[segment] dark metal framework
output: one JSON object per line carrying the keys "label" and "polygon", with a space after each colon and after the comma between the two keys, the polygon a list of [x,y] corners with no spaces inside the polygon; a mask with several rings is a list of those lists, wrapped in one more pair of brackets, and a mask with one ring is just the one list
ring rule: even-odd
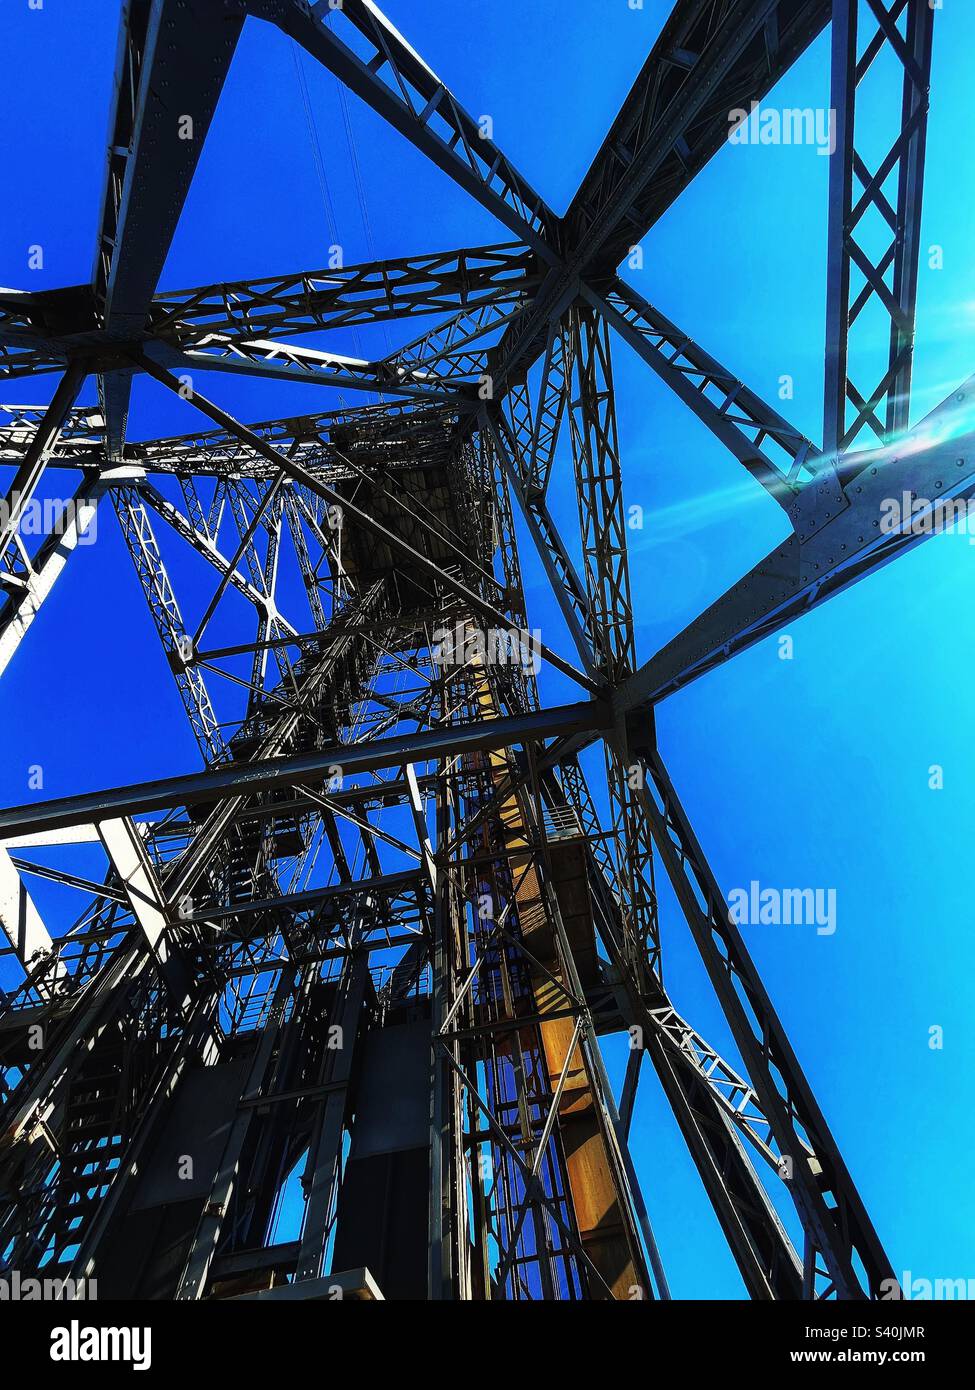
{"label": "dark metal framework", "polygon": [[[156,1298],[404,1297],[534,1299],[670,1297],[627,1142],[644,1054],[657,1074],[752,1298],[889,1298],[893,1271],[674,789],[653,738],[656,702],[884,563],[919,538],[877,531],[883,496],[967,497],[975,488],[968,383],[913,428],[909,408],[933,10],[920,0],[679,0],[565,216],[556,217],[413,49],[367,0],[125,0],[102,217],[91,284],[38,294],[0,293],[0,376],[61,373],[50,407],[4,407],[0,459],[14,468],[0,543],[0,670],[10,661],[96,510],[114,509],[205,764],[201,772],[0,811],[0,920],[6,931],[0,1023],[0,1264]],[[175,292],[156,286],[244,21],[276,24],[496,217],[515,242]],[[727,138],[729,113],[761,100],[831,20],[837,147],[831,168],[824,442],[806,437],[623,281],[617,268]],[[612,362],[613,335],[622,337],[781,505],[793,529],[786,541],[646,664],[636,661]],[[665,988],[654,875],[668,876],[741,1058],[724,1060],[675,1009]],[[242,426],[195,387],[202,370],[317,383],[378,396],[360,407]],[[187,398],[207,419],[198,435],[145,442],[126,438],[130,380],[140,371]],[[885,49],[902,74],[887,157],[873,170],[856,153],[857,92]],[[537,550],[574,648],[571,660],[530,635],[512,507]],[[300,342],[302,335],[417,318],[416,335],[378,361],[361,361]],[[30,548],[18,523],[49,469],[80,470],[75,507]],[[872,299],[889,318],[890,350],[876,386],[861,392],[850,378],[854,329]],[[567,544],[549,513],[548,489],[571,485],[555,453],[562,432],[569,440],[581,535]],[[79,894],[72,924],[50,933],[28,892],[32,875]],[[618,1103],[604,1071],[599,1036],[628,1029],[633,1045]],[[545,708],[529,652],[577,684],[577,703]],[[105,855],[99,880],[35,854],[81,842]],[[868,211],[889,225],[890,249],[873,261],[857,239]],[[209,584],[179,595],[165,557],[176,549]],[[579,754],[603,742],[607,790],[592,793]],[[98,379],[98,407],[76,404],[89,376]],[[852,450],[867,427],[878,444]]]}

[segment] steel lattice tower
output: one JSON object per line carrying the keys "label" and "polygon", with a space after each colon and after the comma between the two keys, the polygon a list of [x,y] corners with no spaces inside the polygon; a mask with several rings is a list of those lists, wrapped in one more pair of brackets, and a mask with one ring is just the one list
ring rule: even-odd
{"label": "steel lattice tower", "polygon": [[[200,771],[0,812],[0,914],[7,935],[0,1020],[0,1267],[98,1280],[101,1297],[246,1298],[620,1299],[669,1297],[627,1142],[644,1057],[660,1081],[751,1298],[881,1298],[893,1271],[654,744],[654,706],[667,695],[883,564],[919,539],[876,529],[883,495],[970,496],[975,490],[975,449],[963,423],[971,382],[912,430],[909,407],[933,11],[924,0],[678,0],[566,215],[558,217],[369,0],[125,0],[103,208],[92,283],[45,293],[0,292],[0,375],[60,374],[49,407],[4,407],[0,457],[12,470],[1,538],[0,669],[12,659],[93,514],[117,517],[205,764]],[[514,239],[495,245],[173,292],[156,285],[245,19],[279,27],[498,219]],[[622,261],[728,138],[728,112],[762,99],[830,22],[837,151],[831,162],[825,415],[822,445],[807,438],[619,277]],[[611,350],[617,335],[678,395],[787,513],[790,537],[648,662],[636,660]],[[664,984],[654,883],[668,877],[742,1061],[731,1066],[681,1017]],[[243,426],[193,385],[200,372],[227,372],[374,393],[379,403]],[[128,393],[138,372],[185,396],[205,418],[199,434],[140,443],[127,439]],[[513,517],[536,548],[576,650],[570,660],[530,636]],[[858,154],[858,89],[881,54],[898,72],[889,97],[889,154],[876,170]],[[382,360],[362,361],[302,345],[301,336],[417,318],[415,336]],[[80,472],[74,508],[31,547],[17,525],[48,470]],[[889,318],[889,347],[873,381],[851,381],[849,348],[867,301]],[[81,841],[105,850],[101,882],[37,863],[30,850]],[[27,889],[37,873],[78,891],[79,915],[49,931]],[[604,1071],[599,1037],[629,1029],[634,1045],[618,1103]],[[526,650],[576,682],[577,703],[545,707]],[[548,490],[572,486],[579,497],[580,544],[568,543],[551,518]],[[161,534],[210,578],[178,598]],[[868,214],[885,224],[890,248],[874,261],[858,239]],[[306,598],[307,622],[289,622],[282,575],[289,566]],[[588,782],[579,755],[603,743],[606,787]],[[276,1236],[286,1200],[301,1213],[293,1239]],[[559,437],[570,442],[574,477],[554,466]]]}

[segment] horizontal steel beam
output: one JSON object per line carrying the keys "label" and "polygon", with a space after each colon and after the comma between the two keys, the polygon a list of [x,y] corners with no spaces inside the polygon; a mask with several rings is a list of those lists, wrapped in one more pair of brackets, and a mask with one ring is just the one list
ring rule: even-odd
{"label": "horizontal steel beam", "polygon": [[610,716],[606,703],[596,700],[458,726],[347,745],[338,745],[309,754],[257,760],[247,765],[223,766],[206,771],[18,807],[0,811],[0,839],[128,815],[133,816],[178,806],[215,803],[229,797],[256,795],[277,788],[324,780],[332,767],[340,766],[345,779],[367,772],[435,760],[459,758],[470,753],[510,747],[534,741],[577,734],[597,734],[608,726]]}
{"label": "horizontal steel beam", "polygon": [[[189,348],[202,337],[217,333],[233,340],[301,335],[439,313],[447,314],[494,303],[516,303],[532,293],[544,275],[534,251],[519,241],[331,268],[309,270],[155,293],[149,303],[146,320],[131,336],[141,339],[146,333]],[[117,329],[110,334],[101,325],[95,293],[85,285],[34,293],[0,289],[0,348],[21,349],[7,357],[0,350],[0,373],[51,358],[65,361],[74,353],[119,338]]]}
{"label": "horizontal steel beam", "polygon": [[[209,331],[239,337],[291,336],[439,312],[451,313],[460,308],[528,294],[542,279],[535,254],[520,242],[420,255],[345,267],[330,268],[160,293],[154,297],[149,315],[154,333],[174,336],[185,343],[187,336]],[[14,301],[9,306],[11,335],[25,310]],[[4,301],[0,296],[0,342],[4,341]]]}
{"label": "horizontal steel beam", "polygon": [[143,344],[144,353],[156,362],[185,377],[197,372],[225,372],[298,383],[397,395],[451,405],[456,409],[474,409],[474,403],[465,403],[459,383],[441,383],[436,373],[404,370],[400,373],[384,371],[381,364],[272,340],[236,341],[222,335],[202,339],[185,352],[162,339]]}
{"label": "horizontal steel beam", "polygon": [[[351,469],[333,457],[329,446],[333,433],[354,427],[357,440],[368,444],[391,464],[408,457],[411,468],[449,463],[452,431],[459,417],[456,406],[435,401],[392,401],[259,422],[246,426],[250,433],[316,469],[325,465],[333,477],[351,476]],[[125,443],[125,461],[143,463],[147,472],[243,477],[268,477],[276,472],[259,453],[243,444],[237,436],[223,429],[206,429],[198,432],[153,440]],[[47,468],[75,468],[103,462],[105,432],[103,414],[97,407],[72,410],[62,428],[55,453],[48,460]],[[20,464],[46,407],[0,405],[0,461]]]}

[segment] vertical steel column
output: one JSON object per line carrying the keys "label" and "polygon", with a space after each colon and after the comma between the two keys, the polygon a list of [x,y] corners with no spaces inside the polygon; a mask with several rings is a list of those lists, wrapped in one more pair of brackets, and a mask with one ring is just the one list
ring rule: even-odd
{"label": "vertical steel column", "polygon": [[[861,0],[833,0],[831,108],[836,144],[830,163],[824,445],[827,457],[840,459],[867,426],[882,443],[891,442],[909,426],[924,166],[932,49],[934,12],[928,0],[869,0],[868,11],[878,28],[860,49]],[[881,54],[899,63],[902,71],[894,135],[887,153],[874,170],[869,169],[856,149],[858,91]],[[866,307],[879,305],[890,321],[889,347],[884,370],[872,392],[860,393],[850,376],[851,333]],[[891,239],[883,256],[866,250],[857,228],[871,212],[883,220]],[[891,207],[883,187],[897,169],[896,207]],[[864,284],[853,300],[851,278],[856,269]],[[848,425],[847,404],[855,409],[853,421]],[[874,371],[867,360],[857,369]],[[906,11],[903,36],[898,26]],[[878,125],[871,105],[871,127]]]}

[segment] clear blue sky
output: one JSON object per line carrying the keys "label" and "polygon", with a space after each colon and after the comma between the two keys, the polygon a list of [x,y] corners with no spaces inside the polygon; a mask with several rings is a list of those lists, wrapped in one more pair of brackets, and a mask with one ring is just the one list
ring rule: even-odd
{"label": "clear blue sky", "polygon": [[[794,660],[779,661],[775,640],[763,643],[671,699],[658,711],[660,744],[720,883],[836,888],[838,931],[828,938],[806,928],[746,927],[749,945],[896,1268],[929,1278],[975,1277],[971,1181],[973,1041],[968,829],[975,813],[975,744],[966,725],[972,674],[966,620],[975,600],[975,551],[962,536],[930,541],[793,626]],[[727,147],[646,240],[639,290],[768,399],[784,373],[795,377],[795,399],[782,409],[813,437],[821,437],[827,163],[812,148]],[[79,552],[0,686],[6,753],[0,779],[3,804],[28,800],[27,767],[42,762],[47,797],[194,768],[199,758],[115,525],[106,512],[96,545]],[[558,212],[566,207],[663,21],[663,0],[632,12],[624,0],[500,0],[476,7],[437,0],[387,0],[386,12],[475,115],[492,114],[496,141]],[[89,279],[100,198],[119,5],[106,0],[46,0],[41,12],[7,0],[1,121],[8,134],[4,217],[0,223],[0,284],[34,289]],[[781,512],[622,343],[615,354],[626,501],[645,508],[646,527],[630,537],[639,657],[645,659],[771,548],[784,532]],[[330,240],[289,40],[249,20],[161,284],[173,288],[324,265]],[[975,152],[969,82],[975,10],[951,0],[937,17],[923,244],[944,246],[944,270],[921,272],[915,415],[925,412],[975,368]],[[303,59],[347,262],[509,239],[509,234],[352,98],[349,103],[368,203],[369,235],[360,213],[334,79]],[[648,1066],[634,1121],[633,1146],[673,1291],[679,1296],[740,1297],[742,1285]],[[667,979],[676,1007],[733,1059],[734,1052],[668,891],[662,889]],[[212,376],[201,388],[244,420],[332,407],[332,391]],[[199,427],[190,408],[137,381],[130,432],[140,438]],[[828,40],[821,37],[772,98],[784,105],[828,105]],[[523,548],[530,620],[568,652],[536,566]],[[552,503],[567,535],[578,526],[564,450]],[[7,387],[6,400],[45,402],[53,377]],[[545,678],[547,699],[575,698],[570,685]],[[27,271],[27,247],[44,246],[44,270]],[[928,768],[943,765],[944,790],[928,790]],[[943,1050],[927,1046],[933,1025],[944,1028]]]}

